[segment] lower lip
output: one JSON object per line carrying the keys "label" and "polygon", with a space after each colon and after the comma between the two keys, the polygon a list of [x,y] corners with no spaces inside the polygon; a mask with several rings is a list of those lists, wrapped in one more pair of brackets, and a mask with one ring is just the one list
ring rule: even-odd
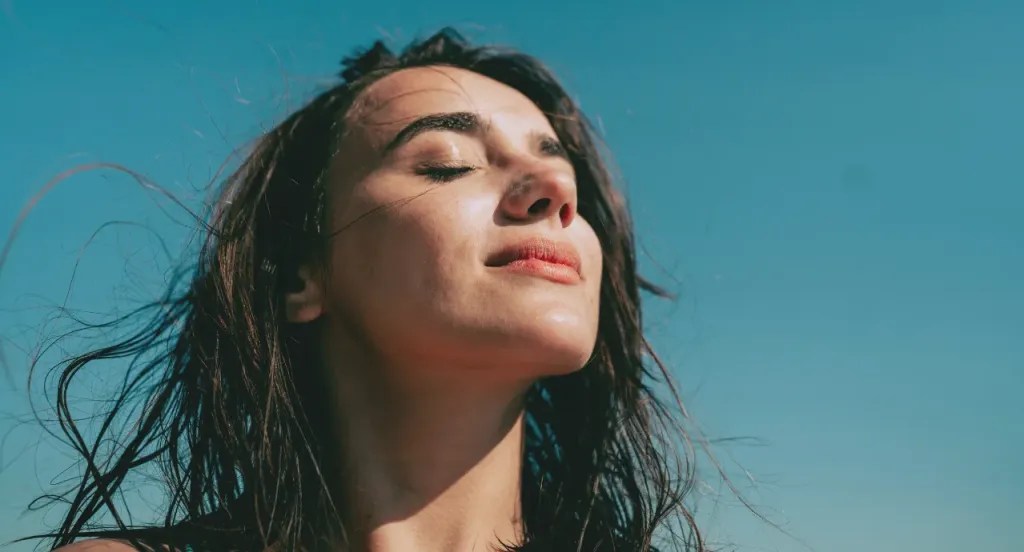
{"label": "lower lip", "polygon": [[571,284],[580,282],[581,278],[576,269],[567,265],[553,263],[533,258],[528,259],[519,259],[499,267],[516,273],[544,278],[559,283]]}

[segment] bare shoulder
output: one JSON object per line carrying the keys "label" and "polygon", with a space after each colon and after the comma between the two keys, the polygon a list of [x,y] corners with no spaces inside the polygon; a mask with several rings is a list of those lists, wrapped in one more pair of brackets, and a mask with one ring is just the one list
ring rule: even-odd
{"label": "bare shoulder", "polygon": [[53,552],[137,552],[137,549],[123,541],[107,539],[94,539],[75,543],[57,549]]}

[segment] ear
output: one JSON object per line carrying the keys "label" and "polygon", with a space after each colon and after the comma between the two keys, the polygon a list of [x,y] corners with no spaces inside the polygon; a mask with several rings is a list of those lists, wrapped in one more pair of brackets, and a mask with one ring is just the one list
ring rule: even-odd
{"label": "ear", "polygon": [[318,274],[307,265],[299,266],[294,280],[289,286],[285,296],[286,317],[289,322],[296,323],[303,323],[310,322],[320,317],[324,311],[324,289]]}

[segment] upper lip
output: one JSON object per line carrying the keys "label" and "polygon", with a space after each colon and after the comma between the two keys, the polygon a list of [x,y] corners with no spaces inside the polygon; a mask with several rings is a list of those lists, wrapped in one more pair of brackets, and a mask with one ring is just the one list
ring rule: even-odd
{"label": "upper lip", "polygon": [[552,263],[565,265],[574,268],[578,274],[581,268],[581,260],[576,248],[569,244],[539,237],[534,237],[506,246],[489,257],[485,264],[489,266],[502,266],[517,260],[533,258]]}

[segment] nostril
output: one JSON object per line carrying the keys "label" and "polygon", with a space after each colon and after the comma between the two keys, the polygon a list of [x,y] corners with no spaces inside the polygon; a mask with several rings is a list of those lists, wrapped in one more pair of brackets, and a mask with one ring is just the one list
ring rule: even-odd
{"label": "nostril", "polygon": [[544,212],[552,200],[545,198],[537,201],[528,209],[529,215],[535,215]]}
{"label": "nostril", "polygon": [[564,204],[559,213],[561,220],[566,221],[571,219],[572,215],[572,207],[568,204]]}

